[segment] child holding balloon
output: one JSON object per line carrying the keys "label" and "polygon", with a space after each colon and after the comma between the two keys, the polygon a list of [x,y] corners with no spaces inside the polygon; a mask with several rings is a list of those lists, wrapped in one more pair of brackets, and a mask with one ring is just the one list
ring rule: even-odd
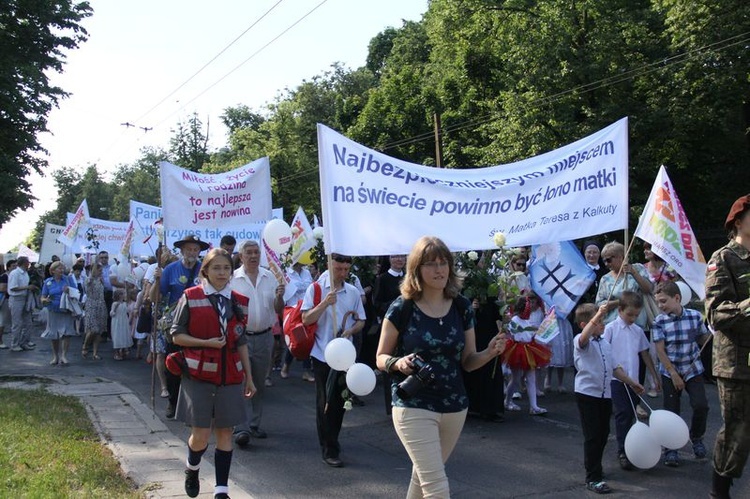
{"label": "child holding balloon", "polygon": [[586,471],[586,489],[601,494],[609,493],[611,489],[607,483],[603,481],[602,458],[610,430],[610,419],[612,412],[611,387],[610,382],[614,377],[633,388],[640,395],[645,389],[635,380],[629,377],[619,365],[615,366],[612,356],[612,350],[608,341],[602,338],[604,328],[603,321],[607,314],[607,306],[603,305],[597,310],[593,304],[587,303],[579,306],[575,313],[575,320],[583,331],[574,338],[574,362],[576,370],[575,383],[575,394],[584,436],[584,464]]}
{"label": "child holding balloon", "polygon": [[[690,436],[695,457],[701,459],[706,457],[706,449],[702,439],[706,429],[708,409],[703,376],[704,369],[700,359],[699,345],[703,345],[710,337],[700,313],[683,307],[680,289],[676,283],[667,281],[658,284],[655,294],[657,304],[662,313],[656,317],[652,326],[652,336],[661,365],[660,370],[662,377],[664,404],[665,409],[679,415],[681,395],[683,391],[687,393],[692,409]],[[675,467],[680,464],[677,450],[669,450],[665,452],[664,465]]]}

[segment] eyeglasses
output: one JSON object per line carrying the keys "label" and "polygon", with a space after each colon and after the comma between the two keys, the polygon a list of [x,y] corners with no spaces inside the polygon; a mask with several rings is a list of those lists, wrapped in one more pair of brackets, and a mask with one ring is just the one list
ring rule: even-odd
{"label": "eyeglasses", "polygon": [[448,262],[444,261],[439,262],[435,261],[431,261],[433,262],[429,262],[421,264],[421,266],[429,269],[433,271],[438,269],[439,268],[443,269],[448,268],[449,264]]}
{"label": "eyeglasses", "polygon": [[335,255],[337,256],[332,256],[332,260],[333,260],[339,263],[346,263],[351,264],[353,261],[352,257],[345,256],[339,255]]}
{"label": "eyeglasses", "polygon": [[522,262],[517,262],[514,264],[516,267],[525,268],[526,268],[526,263]]}

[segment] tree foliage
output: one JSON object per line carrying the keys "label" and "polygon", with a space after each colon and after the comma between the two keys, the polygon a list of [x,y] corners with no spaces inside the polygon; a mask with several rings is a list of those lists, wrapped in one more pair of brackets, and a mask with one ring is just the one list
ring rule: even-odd
{"label": "tree foliage", "polygon": [[48,163],[44,157],[45,152],[39,142],[39,134],[47,131],[47,115],[67,94],[63,89],[49,84],[50,71],[63,72],[66,50],[74,49],[88,37],[80,22],[92,13],[87,1],[76,3],[69,0],[5,0],[0,11],[0,106],[0,169],[3,181],[3,188],[0,192],[0,225],[9,220],[17,210],[30,208],[34,201],[27,178],[33,170],[41,174]]}

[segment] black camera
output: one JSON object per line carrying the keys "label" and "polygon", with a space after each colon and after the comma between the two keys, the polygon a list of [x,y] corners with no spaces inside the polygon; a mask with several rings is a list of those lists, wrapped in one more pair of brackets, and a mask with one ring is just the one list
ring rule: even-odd
{"label": "black camera", "polygon": [[418,356],[411,359],[416,371],[397,385],[397,395],[402,399],[410,399],[423,388],[432,384],[435,380],[435,374],[431,365],[427,363]]}

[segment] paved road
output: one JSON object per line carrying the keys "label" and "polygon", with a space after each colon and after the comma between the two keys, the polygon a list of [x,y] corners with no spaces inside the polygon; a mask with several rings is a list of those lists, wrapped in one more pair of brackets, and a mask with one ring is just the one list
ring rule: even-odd
{"label": "paved road", "polygon": [[[274,372],[274,386],[267,389],[263,428],[269,433],[268,439],[252,441],[248,450],[235,450],[231,477],[257,498],[308,497],[342,498],[404,497],[410,476],[410,463],[385,413],[381,387],[364,399],[366,405],[347,412],[341,434],[343,469],[331,469],[321,461],[315,432],[314,385],[301,379],[300,365],[295,363],[289,379],[283,380]],[[576,498],[596,495],[583,490],[582,438],[573,395],[554,393],[540,401],[549,411],[548,417],[532,417],[524,412],[507,414],[505,423],[491,423],[469,417],[457,447],[447,466],[453,498],[508,498],[513,497]],[[111,359],[110,344],[103,344],[103,361],[80,359],[80,338],[73,341],[70,367],[49,367],[50,350],[48,342],[35,338],[39,348],[35,352],[14,353],[0,350],[0,375],[65,374],[116,380],[128,387],[143,401],[151,405],[151,370],[145,362],[132,360],[117,362]],[[711,466],[709,461],[696,461],[687,447],[680,452],[684,465],[673,470],[660,464],[651,470],[626,472],[618,468],[615,455],[616,445],[611,438],[604,461],[606,478],[614,490],[612,497],[707,497],[710,486]],[[707,385],[710,409],[706,442],[710,450],[721,422],[715,386]],[[186,440],[188,432],[183,424],[164,419],[165,401],[156,394],[155,411],[179,439]],[[750,497],[750,483],[742,479],[733,489],[734,497]],[[661,407],[660,399],[648,399],[654,408]],[[572,373],[568,373],[566,381],[572,388]]]}

